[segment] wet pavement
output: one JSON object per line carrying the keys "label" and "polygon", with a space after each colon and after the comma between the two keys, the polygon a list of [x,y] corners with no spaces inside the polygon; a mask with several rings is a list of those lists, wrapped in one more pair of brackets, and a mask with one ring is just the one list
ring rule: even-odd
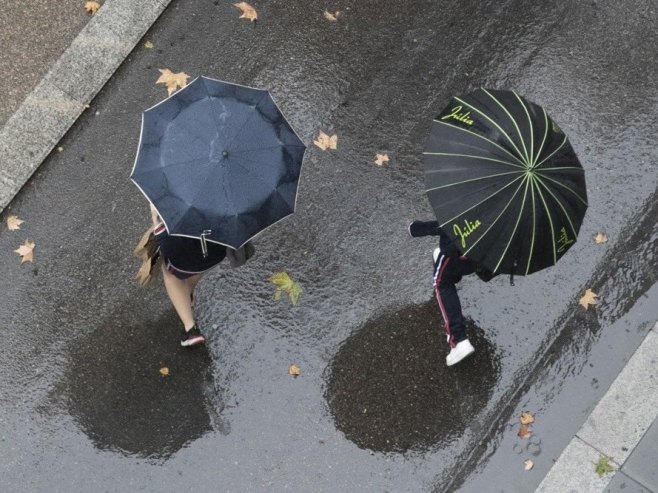
{"label": "wet pavement", "polygon": [[[559,370],[550,378],[577,379],[599,340],[607,342],[598,354],[632,354],[636,338],[614,338],[615,322],[643,328],[643,316],[632,310],[656,281],[655,219],[658,112],[656,57],[658,15],[652,1],[635,3],[632,13],[610,1],[578,4],[474,1],[342,2],[338,23],[326,21],[320,2],[254,4],[260,15],[256,24],[237,19],[239,12],[227,3],[175,0],[148,34],[154,49],[138,47],[60,144],[9,209],[26,221],[18,232],[1,229],[0,325],[4,333],[0,373],[0,477],[5,490],[56,491],[171,491],[183,488],[200,491],[443,491],[477,482],[470,473],[500,445],[506,424],[554,351]],[[256,239],[256,256],[241,269],[218,268],[201,281],[196,298],[197,315],[209,338],[207,348],[185,353],[176,346],[178,323],[159,285],[142,290],[131,281],[138,265],[130,252],[149,219],[144,199],[128,179],[139,135],[140,113],[167,95],[156,83],[158,67],[268,88],[308,147],[295,214]],[[432,119],[452,94],[483,86],[514,89],[546,108],[568,135],[586,170],[590,203],[579,241],[556,267],[517,281],[464,279],[461,294],[476,349],[474,357],[451,370],[442,365],[446,352],[431,291],[431,238],[411,240],[405,231],[408,220],[432,217],[423,191],[420,153]],[[298,306],[274,299],[270,275],[285,270],[305,288]],[[319,130],[338,134],[338,150],[323,152],[311,144]],[[13,251],[27,238],[36,242],[35,263],[21,265]],[[600,305],[584,313],[576,301],[588,286],[601,294]],[[537,391],[539,408],[562,410],[547,395]],[[373,164],[376,152],[387,152],[392,160],[385,168]],[[604,230],[611,241],[598,246],[590,238]],[[302,375],[293,379],[286,370],[291,362],[300,365]]]}

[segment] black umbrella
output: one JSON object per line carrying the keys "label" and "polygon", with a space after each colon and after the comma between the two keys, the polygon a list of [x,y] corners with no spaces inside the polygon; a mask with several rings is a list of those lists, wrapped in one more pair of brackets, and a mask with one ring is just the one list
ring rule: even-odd
{"label": "black umbrella", "polygon": [[143,113],[140,142],[131,178],[157,210],[171,235],[186,236],[219,243],[237,249],[260,232],[293,212],[295,208],[297,189],[305,146],[281,113],[268,91],[227,83],[200,76],[180,91]]}
{"label": "black umbrella", "polygon": [[494,272],[528,274],[555,264],[575,241],[587,207],[584,171],[567,137],[542,107],[528,101],[511,91],[479,89],[462,97],[455,97],[434,121],[424,155],[426,190],[430,202],[441,226],[453,239],[463,254]]}

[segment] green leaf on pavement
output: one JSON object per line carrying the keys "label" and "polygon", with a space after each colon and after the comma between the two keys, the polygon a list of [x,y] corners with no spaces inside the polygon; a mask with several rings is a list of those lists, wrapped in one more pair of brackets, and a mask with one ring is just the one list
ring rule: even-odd
{"label": "green leaf on pavement", "polygon": [[605,455],[601,455],[598,462],[596,466],[595,472],[601,477],[606,474],[614,471],[614,467],[610,463],[611,458]]}
{"label": "green leaf on pavement", "polygon": [[281,272],[273,275],[269,280],[277,286],[274,296],[274,299],[278,302],[281,298],[283,292],[287,293],[293,305],[296,305],[303,290],[299,284],[289,277],[289,275],[285,272]]}

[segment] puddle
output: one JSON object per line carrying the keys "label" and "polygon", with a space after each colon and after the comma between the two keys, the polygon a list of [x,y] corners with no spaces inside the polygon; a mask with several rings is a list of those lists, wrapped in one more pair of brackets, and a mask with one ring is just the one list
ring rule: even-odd
{"label": "puddle", "polygon": [[[114,319],[107,320],[93,332],[77,341],[70,355],[70,363],[64,384],[65,405],[80,427],[98,449],[154,459],[166,459],[185,446],[213,429],[213,416],[221,406],[221,389],[216,389],[212,381],[212,359],[206,348],[184,349],[179,346],[177,327],[173,327],[175,316],[168,312],[158,319],[127,322],[125,313],[118,313]],[[161,375],[162,368],[168,368],[168,376]]]}
{"label": "puddle", "polygon": [[465,428],[486,405],[499,377],[498,357],[481,330],[467,319],[469,337],[476,349],[476,354],[454,367],[445,367],[445,356],[449,352],[435,299],[424,304],[408,306],[393,312],[385,313],[373,320],[367,322],[343,343],[327,370],[325,397],[337,427],[350,440],[360,447],[380,452],[423,452],[459,440]]}

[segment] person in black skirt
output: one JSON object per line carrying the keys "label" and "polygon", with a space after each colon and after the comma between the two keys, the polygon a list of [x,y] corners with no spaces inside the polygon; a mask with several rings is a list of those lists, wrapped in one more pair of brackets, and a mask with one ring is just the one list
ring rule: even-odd
{"label": "person in black skirt", "polygon": [[156,210],[151,205],[151,214],[154,228],[153,233],[157,242],[162,263],[163,278],[166,291],[183,325],[183,329],[181,337],[181,346],[186,347],[196,346],[205,342],[205,338],[196,324],[193,311],[193,293],[196,286],[206,272],[221,262],[227,255],[227,247],[211,242],[207,242],[207,256],[203,255],[200,240],[193,238],[174,236],[170,236]]}

